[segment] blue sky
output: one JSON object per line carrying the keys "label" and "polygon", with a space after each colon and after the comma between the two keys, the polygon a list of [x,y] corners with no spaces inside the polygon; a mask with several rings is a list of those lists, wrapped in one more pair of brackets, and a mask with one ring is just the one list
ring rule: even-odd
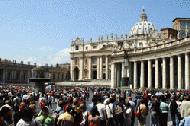
{"label": "blue sky", "polygon": [[78,36],[88,40],[92,37],[94,41],[103,35],[117,34],[118,36],[129,33],[131,27],[139,20],[139,16],[142,8],[145,8],[148,18],[156,27],[159,30],[164,27],[172,27],[172,20],[176,17],[190,17],[190,0],[0,0],[0,40],[1,46],[0,53],[0,57],[12,60],[16,59],[19,63],[22,59],[25,62],[29,61],[32,63],[36,63],[40,65],[62,63],[69,62],[69,49],[71,41]]}

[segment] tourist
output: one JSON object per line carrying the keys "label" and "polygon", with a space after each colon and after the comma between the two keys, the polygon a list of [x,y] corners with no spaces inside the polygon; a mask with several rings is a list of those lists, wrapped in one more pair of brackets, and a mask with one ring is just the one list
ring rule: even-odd
{"label": "tourist", "polygon": [[68,106],[65,112],[58,117],[58,120],[57,125],[60,126],[74,126],[74,119],[72,115],[71,116],[72,111],[72,107],[70,106]]}
{"label": "tourist", "polygon": [[181,118],[183,118],[187,116],[188,116],[188,110],[190,107],[190,96],[188,95],[183,97],[185,98],[184,99],[181,104]]}
{"label": "tourist", "polygon": [[14,124],[16,126],[17,122],[22,118],[22,113],[24,109],[26,106],[27,105],[23,102],[21,102],[19,106],[19,110],[17,112],[16,110],[13,116]]}
{"label": "tourist", "polygon": [[161,96],[160,108],[159,123],[160,126],[167,126],[168,121],[168,117],[169,105],[166,103],[166,99],[164,95]]}
{"label": "tourist", "polygon": [[140,102],[139,106],[137,107],[138,109],[137,108],[137,113],[141,113],[140,114],[138,118],[138,121],[140,126],[145,126],[146,122],[146,118],[148,114],[148,109],[146,105],[146,103],[144,99],[141,99]]}
{"label": "tourist", "polygon": [[42,110],[38,115],[38,117],[36,117],[36,120],[40,122],[42,125],[43,126],[53,126],[55,122],[54,121],[53,116],[52,118],[49,114],[49,111],[47,106],[46,106],[42,108]]}
{"label": "tourist", "polygon": [[99,97],[98,100],[96,107],[97,105],[97,109],[100,115],[99,118],[100,116],[100,126],[105,126],[106,124],[106,107],[104,103],[103,105],[103,98],[101,97]]}
{"label": "tourist", "polygon": [[125,121],[125,125],[128,126],[132,126],[132,122],[133,110],[131,104],[129,102],[126,104],[126,108]]}
{"label": "tourist", "polygon": [[179,125],[180,126],[190,126],[190,108],[189,107],[187,114],[188,112],[188,115],[184,117],[183,121],[182,119]]}
{"label": "tourist", "polygon": [[98,115],[97,114],[97,107],[94,106],[91,110],[89,115],[88,118],[88,126],[100,126],[100,119]]}
{"label": "tourist", "polygon": [[21,118],[16,125],[17,126],[46,126],[44,125],[43,125],[39,122],[37,120],[33,119],[34,114],[32,109],[29,107],[25,107],[23,111],[22,112],[22,117]]}
{"label": "tourist", "polygon": [[114,99],[113,98],[109,98],[111,99],[107,100],[106,108],[107,122],[107,126],[114,126],[115,125],[114,116],[114,107],[113,102],[114,104]]}
{"label": "tourist", "polygon": [[159,126],[159,120],[160,108],[160,104],[158,100],[157,96],[152,96],[151,104],[150,107],[151,121],[151,126]]}
{"label": "tourist", "polygon": [[174,95],[172,98],[171,96],[171,101],[169,105],[170,109],[172,122],[173,126],[178,126],[179,122],[179,118],[177,117],[179,117],[178,110],[178,105],[176,101],[176,97]]}
{"label": "tourist", "polygon": [[4,118],[2,112],[0,112],[0,126],[6,126],[5,121],[4,123]]}
{"label": "tourist", "polygon": [[0,110],[3,115],[4,122],[6,126],[13,125],[12,115],[13,113],[10,106],[7,104],[3,105],[1,108],[1,110]]}
{"label": "tourist", "polygon": [[128,97],[128,104],[129,102],[131,109],[132,107],[132,113],[131,122],[131,126],[134,126],[135,120],[135,103],[136,102],[132,101],[132,97]]}
{"label": "tourist", "polygon": [[[80,107],[82,112],[82,116],[83,118],[80,124],[80,126],[88,126],[88,119],[89,113],[86,109],[86,105],[85,104],[81,104]],[[106,125],[106,124],[105,123],[105,125]]]}
{"label": "tourist", "polygon": [[119,100],[121,101],[115,101],[114,106],[114,112],[116,124],[118,126],[123,126],[124,124],[124,115],[123,117],[124,113],[123,112],[125,107],[122,101],[122,99]]}

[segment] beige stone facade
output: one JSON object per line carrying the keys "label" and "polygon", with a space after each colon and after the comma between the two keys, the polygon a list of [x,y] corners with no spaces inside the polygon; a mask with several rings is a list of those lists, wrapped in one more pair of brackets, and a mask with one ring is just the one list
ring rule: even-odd
{"label": "beige stone facade", "polygon": [[190,37],[190,18],[175,18],[173,21],[173,28],[177,30],[178,32],[178,38]]}
{"label": "beige stone facade", "polygon": [[[121,37],[111,35],[105,38],[101,37],[98,41],[85,41],[79,38],[73,41],[71,45],[71,65],[70,69],[71,73],[71,80],[75,81],[80,80],[84,81],[86,80],[90,81],[95,80],[101,81],[102,80],[110,82],[110,86],[114,88],[122,86],[130,86],[134,88],[146,88],[181,89],[189,89],[190,85],[190,38],[187,36],[179,36],[180,31],[176,27],[163,29],[162,28],[161,32],[157,31],[153,23],[149,22],[146,14],[144,10],[143,10],[140,17],[141,20],[132,27],[128,35],[121,35]],[[188,34],[187,28],[184,32]]]}
{"label": "beige stone facade", "polygon": [[58,64],[55,66],[47,66],[49,65],[43,66],[39,66],[32,69],[32,78],[50,78],[52,82],[61,82],[70,80],[70,64]]}
{"label": "beige stone facade", "polygon": [[16,63],[16,61],[4,60],[1,59],[0,62],[0,82],[1,84],[10,83],[16,84],[17,83],[21,84],[21,83],[25,84],[28,83],[28,79],[30,78],[32,74],[31,71],[34,66],[35,65],[31,65],[28,63],[29,64],[24,64],[21,60],[21,63]]}

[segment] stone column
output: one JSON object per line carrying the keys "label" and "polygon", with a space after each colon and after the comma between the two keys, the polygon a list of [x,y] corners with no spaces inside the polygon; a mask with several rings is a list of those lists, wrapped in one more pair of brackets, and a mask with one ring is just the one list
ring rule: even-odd
{"label": "stone column", "polygon": [[80,60],[80,69],[79,80],[83,80],[83,76],[84,68],[84,62],[82,57],[78,60]]}
{"label": "stone column", "polygon": [[15,81],[14,70],[11,72],[12,76],[12,80],[14,81],[14,79]]}
{"label": "stone column", "polygon": [[7,80],[6,79],[6,71],[7,70],[3,69],[3,81]]}
{"label": "stone column", "polygon": [[166,58],[163,58],[162,61],[162,88],[165,89],[166,89]]}
{"label": "stone column", "polygon": [[133,85],[134,83],[134,88],[136,89],[138,85],[137,84],[138,80],[137,82],[137,62],[135,60],[134,65],[134,80]]}
{"label": "stone column", "polygon": [[189,84],[190,86],[189,80],[189,76],[190,78],[189,73],[189,57],[187,52],[185,55],[185,89],[189,89]]}
{"label": "stone column", "polygon": [[155,59],[155,88],[158,88],[159,82],[159,69],[158,71],[159,67],[159,64],[158,59]]}
{"label": "stone column", "polygon": [[121,85],[120,83],[121,79],[120,81],[121,75],[120,71],[121,73],[121,66],[120,68],[118,64],[117,63],[115,69],[116,67],[116,86],[114,87],[120,87]]}
{"label": "stone column", "polygon": [[174,89],[174,58],[172,57],[170,57],[170,89]]}
{"label": "stone column", "polygon": [[178,89],[179,89],[183,88],[181,87],[182,83],[182,72],[181,59],[181,55],[178,55]]}
{"label": "stone column", "polygon": [[108,56],[106,56],[106,80],[108,80],[108,75],[109,67],[108,60]]}
{"label": "stone column", "polygon": [[91,69],[92,66],[91,61],[91,57],[89,57],[88,60],[88,68],[89,72],[88,75],[89,73],[88,78],[91,79],[92,79],[92,67]]}
{"label": "stone column", "polygon": [[97,57],[97,79],[100,79],[100,59],[101,58]]}
{"label": "stone column", "polygon": [[74,62],[73,64],[74,60],[72,58],[71,60],[70,67],[70,71],[71,75],[70,73],[71,79],[73,82],[74,80],[74,70],[73,72],[74,68]]}
{"label": "stone column", "polygon": [[[16,71],[15,69],[13,73],[14,75],[14,81],[16,81]],[[31,71],[30,70],[30,72],[31,72]],[[29,75],[29,77],[30,77],[30,76]]]}
{"label": "stone column", "polygon": [[23,80],[23,72],[24,71],[20,70],[20,82],[24,81]]}
{"label": "stone column", "polygon": [[115,64],[113,62],[111,65],[111,88],[115,88],[116,76],[115,75],[116,73],[115,68]]}
{"label": "stone column", "polygon": [[152,64],[151,60],[148,60],[148,88],[152,88]]}
{"label": "stone column", "polygon": [[127,77],[126,71],[127,72],[125,65],[124,61],[123,63],[122,61],[122,78]]}
{"label": "stone column", "polygon": [[100,56],[100,61],[99,59],[100,65],[99,69],[100,71],[100,75],[99,73],[100,78],[98,79],[102,79],[103,77],[103,67],[102,56]]}
{"label": "stone column", "polygon": [[141,61],[141,68],[140,81],[140,88],[144,88],[145,84],[145,80],[144,71],[144,61]]}
{"label": "stone column", "polygon": [[[31,71],[28,71],[27,74],[28,79],[31,78]],[[15,70],[14,73],[15,74],[16,74]],[[16,76],[15,77],[16,79]]]}

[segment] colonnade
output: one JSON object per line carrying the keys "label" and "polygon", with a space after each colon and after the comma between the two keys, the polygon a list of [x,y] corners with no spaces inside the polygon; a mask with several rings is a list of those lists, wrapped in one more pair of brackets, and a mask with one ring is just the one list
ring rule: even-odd
{"label": "colonnade", "polygon": [[165,88],[175,89],[173,88],[180,89],[189,89],[190,85],[190,66],[189,53],[184,53],[186,54],[182,54],[169,57],[164,57],[160,58],[152,59],[137,61],[133,61],[133,76],[132,74],[133,82],[133,87],[136,88],[160,88],[167,89]]}
{"label": "colonnade", "polygon": [[[190,87],[190,54],[188,53],[183,53],[183,54],[167,56],[168,57],[163,57],[153,58],[149,57],[146,59],[141,60],[129,59],[129,63],[130,65],[125,68],[123,61],[121,62],[112,62],[111,65],[111,87],[117,87],[123,77],[129,77],[130,83],[132,83],[133,88],[152,88],[173,89],[189,89]],[[74,65],[73,60],[71,62],[71,80],[74,75],[74,68],[78,67],[79,69],[79,80],[92,79],[94,79],[92,74],[96,73],[96,79],[104,79],[108,80],[109,78],[109,63],[108,56],[98,56],[94,57],[91,57],[79,58],[79,62],[78,66]],[[85,70],[87,70],[87,74],[85,77],[84,74]],[[87,63],[83,60],[86,60],[87,58]],[[95,57],[95,62],[94,60]]]}
{"label": "colonnade", "polygon": [[[93,79],[93,71],[96,71],[97,75],[96,74],[96,79],[104,79],[108,80],[109,78],[109,64],[108,57],[110,56],[106,56],[107,55],[103,56],[99,56],[93,57],[94,58],[96,58],[96,62],[94,64],[92,60],[92,57],[86,57],[87,58],[80,57],[79,60],[79,64],[74,64],[74,59],[71,60],[71,79],[74,80],[74,74],[76,74],[74,70],[77,66],[79,69],[79,78],[77,79],[81,80],[88,79]],[[87,69],[88,73],[88,74],[86,77],[84,73],[85,69]],[[103,63],[103,57],[105,57],[105,61]],[[86,60],[87,60],[87,62],[83,61]],[[105,77],[103,77],[104,75],[105,73]],[[93,67],[94,65],[95,67],[95,68]]]}
{"label": "colonnade", "polygon": [[5,81],[12,82],[18,82],[16,81],[21,82],[25,82],[23,81],[27,82],[27,80],[30,76],[30,74],[31,72],[27,70],[19,70],[5,69],[1,69],[1,72],[0,77],[1,75],[0,80],[2,82],[7,82]]}

